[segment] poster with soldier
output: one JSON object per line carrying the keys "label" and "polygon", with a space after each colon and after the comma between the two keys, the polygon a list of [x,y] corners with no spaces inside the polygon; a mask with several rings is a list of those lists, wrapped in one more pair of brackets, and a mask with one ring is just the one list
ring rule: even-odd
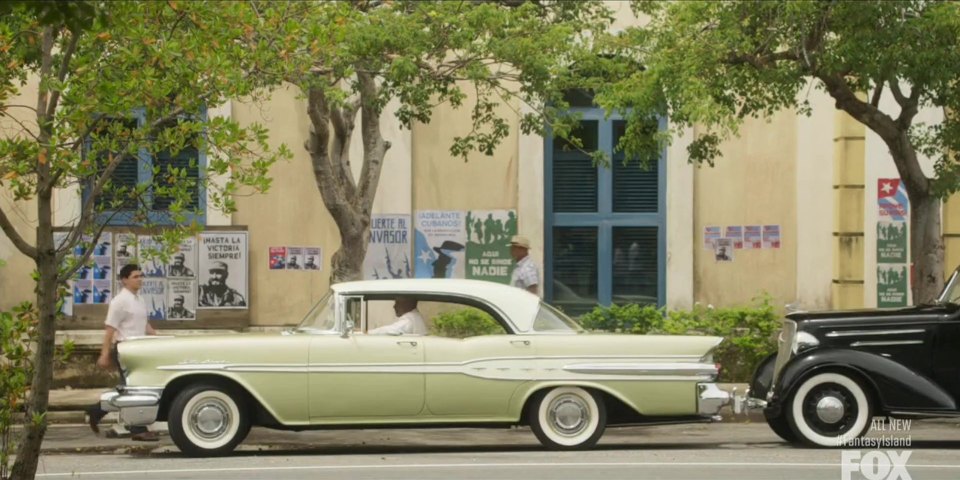
{"label": "poster with soldier", "polygon": [[373,214],[371,218],[370,237],[364,261],[363,271],[364,279],[371,280],[399,278],[409,278],[413,276],[410,254],[410,215],[396,214]]}
{"label": "poster with soldier", "polygon": [[297,247],[287,246],[286,251],[285,268],[288,270],[301,270],[304,264],[304,247]]}
{"label": "poster with soldier", "polygon": [[311,270],[318,271],[323,269],[321,267],[322,263],[322,251],[321,247],[304,247],[304,256],[305,258],[303,268],[305,270]]}
{"label": "poster with soldier", "polygon": [[196,320],[196,313],[197,303],[196,299],[197,285],[195,280],[187,279],[169,279],[167,282],[167,304],[166,320]]}
{"label": "poster with soldier", "polygon": [[513,263],[510,253],[510,248],[508,244],[512,236],[517,235],[517,218],[515,210],[467,210],[464,224],[467,239],[466,246],[466,278],[491,281],[505,284],[509,284],[513,267]]}
{"label": "poster with soldier", "polygon": [[137,259],[137,235],[130,233],[118,233],[114,235],[114,251],[113,260],[114,258],[113,272],[119,272],[123,266],[132,263],[136,263]]}
{"label": "poster with soldier", "polygon": [[196,247],[196,238],[191,237],[183,240],[178,249],[170,259],[170,263],[166,266],[166,273],[168,278],[196,278],[196,266],[197,262]]}
{"label": "poster with soldier", "polygon": [[198,292],[198,308],[239,309],[247,308],[248,288],[248,232],[206,232],[200,234],[198,248],[199,255],[198,270],[199,279]]}
{"label": "poster with soldier", "polygon": [[162,278],[144,278],[139,293],[147,308],[149,320],[165,320],[167,306],[166,295],[167,280]]}
{"label": "poster with soldier", "polygon": [[139,265],[145,277],[161,278],[166,277],[166,266],[158,255],[163,249],[162,244],[156,239],[148,235],[138,235],[138,241],[137,250],[139,261]]}
{"label": "poster with soldier", "polygon": [[416,212],[414,245],[415,269],[415,278],[465,278],[465,251],[466,237],[464,227],[465,216],[463,211],[448,211],[431,210]]}

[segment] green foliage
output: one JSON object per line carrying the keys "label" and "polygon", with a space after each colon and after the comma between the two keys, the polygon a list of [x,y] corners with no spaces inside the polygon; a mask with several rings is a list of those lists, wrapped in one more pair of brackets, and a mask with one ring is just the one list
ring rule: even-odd
{"label": "green foliage", "polygon": [[430,330],[431,334],[439,336],[454,338],[463,338],[482,335],[504,334],[505,332],[501,325],[494,320],[487,312],[471,307],[445,312],[434,318]]}
{"label": "green foliage", "polygon": [[764,357],[776,351],[776,334],[780,328],[780,318],[772,305],[769,296],[761,295],[752,306],[724,308],[705,307],[698,304],[691,310],[668,310],[648,306],[631,305],[603,307],[599,306],[592,311],[580,317],[580,324],[589,330],[620,333],[644,334],[701,335],[720,336],[726,338],[714,352],[715,361],[722,365],[721,380],[736,382],[746,382],[750,380],[754,369]]}
{"label": "green foliage", "polygon": [[26,395],[33,375],[32,360],[32,346],[36,336],[36,311],[31,303],[22,303],[9,312],[0,312],[0,479],[8,478],[11,455],[15,447],[13,429],[17,414],[22,413]]}

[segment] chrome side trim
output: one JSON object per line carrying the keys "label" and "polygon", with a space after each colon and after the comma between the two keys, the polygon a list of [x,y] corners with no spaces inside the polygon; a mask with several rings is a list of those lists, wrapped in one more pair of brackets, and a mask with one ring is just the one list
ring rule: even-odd
{"label": "chrome side trim", "polygon": [[921,340],[903,340],[899,341],[859,341],[851,343],[850,347],[878,346],[912,345],[917,345],[925,343]]}
{"label": "chrome side trim", "polygon": [[564,366],[563,370],[574,373],[628,375],[663,375],[668,376],[675,375],[716,376],[718,372],[715,364],[699,363],[670,363],[656,364],[634,363],[610,363],[608,364],[577,364]]}
{"label": "chrome side trim", "polygon": [[838,337],[859,336],[882,335],[887,335],[914,334],[927,332],[925,329],[900,329],[894,330],[856,330],[836,331],[832,331],[825,334],[826,337]]}

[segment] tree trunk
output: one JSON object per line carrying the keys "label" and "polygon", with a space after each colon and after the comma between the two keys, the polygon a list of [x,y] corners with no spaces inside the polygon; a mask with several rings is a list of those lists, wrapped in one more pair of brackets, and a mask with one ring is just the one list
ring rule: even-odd
{"label": "tree trunk", "polygon": [[911,259],[913,263],[913,274],[912,283],[913,303],[917,305],[930,303],[937,298],[944,285],[944,248],[941,227],[941,199],[928,194],[910,194],[911,218]]}
{"label": "tree trunk", "polygon": [[[369,232],[368,228],[348,233],[341,230],[341,236],[342,242],[340,247],[334,254],[331,259],[331,270],[330,283],[333,284],[348,281],[361,280],[363,276],[363,264],[368,242],[363,233],[364,231]],[[369,217],[367,217],[365,223],[369,225]]]}
{"label": "tree trunk", "polygon": [[[37,282],[36,305],[39,317],[36,350],[33,359],[34,372],[26,410],[26,417],[17,452],[17,457],[11,472],[13,479],[33,479],[36,473],[42,442],[47,426],[46,412],[48,407],[49,393],[52,382],[58,295],[58,266],[53,240],[51,221],[52,217],[50,194],[38,196],[40,218],[37,233],[37,253],[36,266],[40,275]],[[39,419],[36,423],[32,420],[35,416]]]}

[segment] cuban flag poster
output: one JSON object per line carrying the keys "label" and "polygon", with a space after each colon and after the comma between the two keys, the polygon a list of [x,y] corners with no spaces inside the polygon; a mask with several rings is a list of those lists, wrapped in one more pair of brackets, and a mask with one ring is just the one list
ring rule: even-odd
{"label": "cuban flag poster", "polygon": [[414,251],[415,265],[414,274],[416,278],[465,278],[465,258],[466,236],[464,225],[465,217],[463,211],[447,211],[432,210],[416,212],[414,235]]}
{"label": "cuban flag poster", "polygon": [[878,205],[877,239],[876,245],[877,275],[877,306],[881,308],[903,307],[908,304],[910,287],[909,280],[909,201],[905,188],[900,179],[888,178],[879,178],[877,191]]}

